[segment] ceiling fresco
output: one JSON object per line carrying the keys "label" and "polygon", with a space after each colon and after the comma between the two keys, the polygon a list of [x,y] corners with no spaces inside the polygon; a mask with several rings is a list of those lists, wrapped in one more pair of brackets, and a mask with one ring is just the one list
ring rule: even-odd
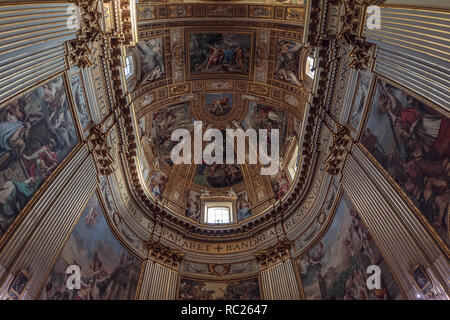
{"label": "ceiling fresco", "polygon": [[187,41],[189,45],[188,60],[187,66],[189,71],[189,76],[204,76],[208,77],[218,75],[222,77],[231,76],[239,76],[248,77],[250,73],[252,61],[252,52],[253,34],[249,32],[234,31],[224,32],[205,31],[199,32],[190,30],[187,34]]}
{"label": "ceiling fresco", "polygon": [[[144,188],[152,199],[175,213],[195,221],[200,222],[200,198],[203,193],[222,196],[231,191],[236,194],[237,223],[264,212],[288,195],[297,167],[289,171],[286,164],[280,164],[278,173],[266,177],[259,174],[263,165],[259,157],[256,164],[248,162],[248,154],[257,150],[258,146],[247,146],[247,161],[243,164],[208,164],[174,165],[171,160],[171,150],[177,143],[170,140],[173,131],[180,128],[187,129],[192,135],[194,121],[202,121],[204,131],[208,128],[224,129],[280,129],[280,155],[285,163],[292,162],[294,146],[300,139],[308,94],[311,90],[312,80],[306,74],[307,59],[310,54],[303,42],[304,7],[302,3],[290,1],[266,1],[262,4],[232,2],[224,3],[201,3],[192,1],[172,3],[145,1],[138,4],[139,41],[136,47],[128,49],[127,55],[132,57],[135,72],[127,81],[135,107],[135,115],[139,128],[141,152],[145,159],[141,165],[145,173]],[[290,8],[287,3],[296,4]]]}
{"label": "ceiling fresco", "polygon": [[140,63],[140,69],[139,84],[141,85],[165,78],[165,69],[163,53],[164,53],[164,49],[163,38],[153,38],[155,39],[144,40],[138,42],[137,47],[139,53]]}

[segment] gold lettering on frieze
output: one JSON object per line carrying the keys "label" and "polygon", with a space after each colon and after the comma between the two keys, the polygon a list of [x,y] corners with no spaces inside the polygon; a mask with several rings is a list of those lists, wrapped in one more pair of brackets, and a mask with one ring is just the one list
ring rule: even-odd
{"label": "gold lettering on frieze", "polygon": [[252,238],[241,241],[217,243],[209,242],[202,242],[184,238],[182,235],[179,235],[167,229],[164,229],[160,226],[156,226],[155,230],[155,234],[159,235],[164,239],[169,241],[175,245],[191,252],[217,254],[226,254],[242,252],[256,249],[268,241],[271,240],[277,236],[275,229],[273,228],[262,233]]}
{"label": "gold lettering on frieze", "polygon": [[298,221],[302,218],[305,212],[309,212],[309,210],[312,206],[317,198],[317,196],[321,188],[321,186],[323,179],[323,174],[317,176],[314,184],[310,193],[307,198],[305,202],[289,219],[284,222],[284,230],[287,231],[289,230],[296,225]]}

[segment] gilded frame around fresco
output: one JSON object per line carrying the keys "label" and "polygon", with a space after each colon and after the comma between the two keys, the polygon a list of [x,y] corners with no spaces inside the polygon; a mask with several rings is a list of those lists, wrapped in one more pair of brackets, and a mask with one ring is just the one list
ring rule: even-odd
{"label": "gilded frame around fresco", "polygon": [[0,249],[4,247],[11,235],[15,232],[17,228],[24,220],[45,191],[50,184],[56,179],[73,157],[82,147],[83,136],[79,124],[74,106],[71,99],[70,92],[71,90],[68,78],[67,71],[63,71],[52,75],[42,80],[36,84],[22,91],[1,103],[0,109],[14,101],[39,88],[43,85],[56,79],[62,77],[67,101],[72,118],[78,141],[71,150],[46,180],[32,196],[21,210],[12,223],[8,227],[6,231],[0,238]]}
{"label": "gilded frame around fresco", "polygon": [[[376,85],[379,80],[383,81],[395,87],[426,105],[443,116],[450,117],[450,115],[440,108],[440,107],[399,84],[379,74],[375,74],[372,79],[371,87],[369,93],[365,108],[364,113],[360,122],[358,135],[355,140],[357,145],[378,170],[387,180],[390,184],[404,200],[407,205],[415,214],[441,248],[448,258],[450,258],[450,251],[444,241],[436,231],[421,211],[416,206],[406,193],[395,181],[362,143],[361,140],[365,128],[370,114],[376,90]],[[447,232],[450,233],[450,215],[447,215],[447,224],[448,228]]]}
{"label": "gilded frame around fresco", "polygon": [[[20,300],[24,295],[30,283],[31,275],[28,271],[24,269],[20,269],[14,279],[10,285],[8,289],[8,298],[14,298],[11,300]],[[27,281],[25,285],[21,291],[19,293],[15,288],[14,290],[14,285],[16,284],[21,274]]]}
{"label": "gilded frame around fresco", "polygon": [[49,265],[48,271],[46,273],[39,288],[38,293],[35,299],[40,299],[43,290],[54,268],[56,263],[60,257],[70,238],[75,228],[78,224],[87,206],[94,196],[96,196],[101,209],[108,228],[120,245],[142,263],[135,294],[135,298],[138,295],[139,283],[144,270],[143,267],[145,260],[135,254],[134,250],[131,250],[127,244],[123,240],[116,232],[112,226],[109,218],[107,213],[107,209],[104,203],[102,193],[98,185],[96,185],[91,192],[85,201],[77,217],[71,227],[69,232],[65,235],[64,240],[60,247],[57,251],[53,259]]}
{"label": "gilded frame around fresco", "polygon": [[[221,122],[227,121],[228,118],[232,118],[236,112],[235,110],[241,109],[240,104],[241,102],[237,93],[232,91],[231,93],[226,91],[222,92],[218,91],[213,92],[205,92],[201,99],[202,102],[200,106],[193,104],[192,108],[198,109],[198,113],[202,113],[215,122]],[[208,99],[208,95],[212,98],[219,95],[231,95],[232,99],[232,104],[230,109],[227,113],[217,115],[211,112],[208,108],[209,107],[207,103]]]}
{"label": "gilded frame around fresco", "polygon": [[[210,78],[226,79],[228,78],[235,79],[252,80],[254,72],[253,63],[254,54],[256,39],[256,29],[248,28],[243,29],[229,28],[223,27],[225,28],[210,28],[206,29],[192,28],[184,28],[184,34],[185,46],[188,46],[189,49],[185,51],[186,56],[185,71],[185,78],[188,80],[192,80]],[[190,34],[198,34],[201,33],[206,34],[210,33],[223,34],[247,34],[251,36],[250,43],[249,66],[248,75],[242,74],[229,72],[219,73],[204,73],[193,75],[191,73],[191,63],[190,40]]]}
{"label": "gilded frame around fresco", "polygon": [[[163,59],[164,69],[163,77],[155,79],[154,81],[144,84],[141,83],[142,79],[142,66],[139,60],[142,58],[137,47],[138,47],[138,44],[134,47],[130,49],[130,52],[133,57],[135,70],[133,76],[129,80],[134,79],[136,82],[136,87],[133,88],[132,93],[132,97],[134,100],[137,96],[133,95],[137,92],[142,92],[146,94],[150,94],[148,88],[153,89],[160,89],[169,85],[173,76],[172,71],[171,51],[170,35],[163,31],[161,33],[149,35],[150,36],[140,36],[138,43],[151,40],[161,39],[162,43],[162,51],[161,58]],[[138,97],[140,98],[140,94]]]}
{"label": "gilded frame around fresco", "polygon": [[[432,285],[432,282],[428,274],[424,268],[421,265],[417,264],[410,270],[409,275],[410,279],[411,279],[418,291],[419,291],[422,293],[429,287]],[[419,285],[417,282],[416,277],[415,279],[413,274],[418,270],[420,270],[426,278],[427,282],[421,289]]]}

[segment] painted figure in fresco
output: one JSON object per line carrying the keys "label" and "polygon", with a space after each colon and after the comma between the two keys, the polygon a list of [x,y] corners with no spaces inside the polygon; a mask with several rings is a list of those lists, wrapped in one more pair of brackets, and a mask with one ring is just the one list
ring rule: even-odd
{"label": "painted figure in fresco", "polygon": [[180,282],[179,293],[179,299],[182,300],[253,300],[260,299],[259,285],[257,279],[252,279],[237,281],[232,281],[224,283],[211,283],[203,281],[182,278]]}
{"label": "painted figure in fresco", "polygon": [[55,82],[51,82],[42,86],[43,90],[43,100],[49,104],[50,109],[51,113],[59,113],[65,110],[61,110],[66,102],[65,95],[64,91],[60,90],[62,83],[62,78],[61,78]]}
{"label": "painted figure in fresco", "polygon": [[223,95],[220,97],[216,98],[212,98],[211,102],[209,103],[208,110],[213,114],[218,116],[223,115],[227,113],[231,110],[230,98],[227,96]]}
{"label": "painted figure in fresco", "polygon": [[0,125],[0,156],[4,157],[3,156],[10,152],[14,154],[21,154],[26,146],[26,138],[28,137],[31,125],[31,122],[25,121],[25,117],[20,108],[17,101],[4,109]]}
{"label": "painted figure in fresco", "polygon": [[[382,256],[357,213],[352,207],[348,199],[343,195],[331,225],[319,244],[312,249],[300,260],[299,269],[305,293],[307,299],[352,300],[374,300],[395,298],[399,296],[399,292],[392,277],[386,268]],[[382,268],[381,281],[381,288],[377,290],[368,290],[366,283],[367,276],[366,271],[369,265],[377,265]]]}
{"label": "painted figure in fresco", "polygon": [[[249,102],[249,111],[244,119],[241,123],[242,127],[246,129],[251,128],[257,130],[262,129],[266,129],[270,132],[271,129],[279,129],[279,142],[281,147],[285,137],[286,133],[286,125],[287,119],[286,112],[279,110],[277,110],[271,106],[267,106],[259,104],[255,102]],[[268,143],[268,151],[271,147],[271,138],[269,133],[267,143]]]}
{"label": "painted figure in fresco", "polygon": [[[133,293],[129,292],[129,284],[132,278],[137,276],[133,271],[134,258],[124,252],[121,253],[119,262],[110,274],[105,269],[102,261],[97,251],[95,251],[93,258],[88,268],[88,276],[81,276],[80,289],[69,290],[65,284],[67,282],[67,278],[64,279],[63,284],[60,288],[56,287],[52,282],[48,282],[41,298],[47,300],[107,300],[130,299],[134,298]],[[75,261],[73,264],[78,265]]]}
{"label": "painted figure in fresco", "polygon": [[237,70],[245,71],[245,67],[244,63],[245,55],[244,49],[240,47],[234,49],[229,46],[228,45],[228,49],[224,49],[219,47],[211,46],[213,45],[207,45],[210,49],[206,64],[205,71],[212,67],[217,66],[225,70],[226,70],[225,66],[230,66]]}
{"label": "painted figure in fresco", "polygon": [[177,129],[186,129],[189,131],[193,131],[193,120],[187,104],[180,104],[159,110],[152,115],[152,132],[151,134],[156,146],[161,159],[170,165],[172,165],[171,154],[172,149],[178,143],[171,140],[172,132]]}
{"label": "painted figure in fresco", "polygon": [[370,79],[364,75],[361,75],[358,88],[357,93],[349,121],[355,130],[358,128],[361,118],[365,104],[369,89]]}
{"label": "painted figure in fresco", "polygon": [[229,45],[224,51],[224,63],[229,65],[232,64],[233,61],[235,57],[234,51]]}
{"label": "painted figure in fresco", "polygon": [[50,139],[48,144],[42,146],[34,153],[30,155],[22,154],[24,166],[30,176],[35,177],[40,176],[44,180],[48,177],[58,164],[58,158],[57,154],[53,151],[56,147],[56,143],[54,139]]}
{"label": "painted figure in fresco", "polygon": [[207,70],[212,66],[222,65],[221,64],[224,58],[225,54],[223,49],[208,45],[208,46],[210,49],[209,55],[207,59],[206,67],[206,71]]}
{"label": "painted figure in fresco", "polygon": [[186,217],[191,218],[197,221],[199,221],[200,220],[201,206],[200,194],[192,192],[188,197],[188,201],[186,213]]}
{"label": "painted figure in fresco", "polygon": [[190,69],[192,74],[210,73],[219,72],[248,73],[249,69],[251,34],[205,33],[196,33],[190,35]]}
{"label": "painted figure in fresco", "polygon": [[157,200],[161,200],[165,185],[167,181],[167,178],[165,174],[161,172],[154,172],[150,178],[150,182],[149,186],[150,192],[154,195]]}
{"label": "painted figure in fresco", "polygon": [[95,224],[97,216],[98,215],[95,207],[93,206],[89,211],[85,218],[85,222],[87,226],[91,226]]}
{"label": "painted figure in fresco", "polygon": [[[97,196],[95,194],[90,200],[54,266],[41,295],[41,299],[52,300],[101,300],[134,299],[141,266],[139,260],[131,254],[118,242],[105,219],[104,213]],[[66,285],[69,276],[66,272],[68,265],[78,265],[81,272],[80,289],[69,290]]]}
{"label": "painted figure in fresco", "polygon": [[71,138],[69,131],[70,130],[69,123],[67,120],[66,113],[64,112],[58,113],[60,114],[52,113],[48,121],[50,133],[51,131],[54,136],[58,141],[60,145],[65,146],[71,146]]}
{"label": "painted figure in fresco", "polygon": [[137,47],[139,51],[141,59],[141,84],[144,84],[152,82],[156,80],[162,79],[165,75],[164,60],[163,56],[164,54],[162,37],[161,38],[153,39],[141,41],[138,42]]}
{"label": "painted figure in fresco", "polygon": [[239,69],[238,70],[244,71],[245,69],[244,61],[245,57],[245,53],[243,48],[239,47],[237,47],[234,51],[234,55],[231,65],[235,66]]}
{"label": "painted figure in fresco", "polygon": [[179,292],[179,298],[182,300],[212,300],[213,298],[214,290],[206,290],[206,282],[185,279],[181,282]]}
{"label": "painted figure in fresco", "polygon": [[301,85],[299,78],[299,63],[302,45],[296,42],[287,40],[280,40],[278,44],[278,48],[276,64],[275,73],[276,78],[289,82],[295,85]]}
{"label": "painted figure in fresco", "polygon": [[240,183],[243,179],[242,173],[240,169],[239,165],[219,164],[215,163],[211,165],[207,165],[203,163],[204,164],[198,165],[197,172],[194,178],[194,182],[200,185],[210,187],[225,187],[234,185]]}
{"label": "painted figure in fresco", "polygon": [[220,299],[229,300],[249,300],[258,299],[259,295],[259,287],[257,281],[248,280],[246,281],[233,281],[227,284],[226,289],[219,288],[223,293],[223,297]]}
{"label": "painted figure in fresco", "polygon": [[51,174],[77,143],[77,136],[67,99],[63,78],[60,77],[46,83],[21,97],[14,100],[0,110],[0,222],[0,236],[4,233],[39,187]]}
{"label": "painted figure in fresco", "polygon": [[238,194],[237,207],[237,220],[240,221],[244,220],[248,218],[252,215],[250,204],[248,200],[248,197],[246,192],[245,191]]}
{"label": "painted figure in fresco", "polygon": [[149,19],[153,18],[154,13],[154,9],[152,7],[148,6],[139,6],[137,7],[138,13],[138,19],[141,20]]}
{"label": "painted figure in fresco", "polygon": [[132,292],[130,292],[130,287],[129,283],[131,282],[133,277],[138,277],[138,275],[133,273],[134,258],[130,255],[128,255],[122,251],[119,264],[115,267],[111,274],[108,278],[107,285],[105,291],[105,295],[107,300],[127,299],[133,299],[134,297]]}
{"label": "painted figure in fresco", "polygon": [[91,121],[90,115],[87,108],[85,96],[82,85],[80,76],[78,73],[73,75],[70,79],[71,86],[75,102],[75,106],[76,106],[81,125],[83,129],[87,127]]}
{"label": "painted figure in fresco", "polygon": [[19,213],[21,209],[34,193],[37,189],[40,183],[39,179],[35,177],[31,177],[24,181],[16,181],[8,178],[5,173],[3,180],[5,181],[0,189],[0,234],[4,233]]}
{"label": "painted figure in fresco", "polygon": [[280,200],[286,195],[290,188],[290,184],[287,177],[285,173],[281,171],[280,171],[273,177],[271,177],[271,180],[276,199]]}
{"label": "painted figure in fresco", "polygon": [[[406,192],[440,233],[448,242],[448,214],[450,199],[449,179],[450,175],[450,119],[440,114],[416,99],[389,84],[379,81],[372,108],[362,141],[364,145]],[[388,130],[383,132],[377,127],[380,121],[385,121]]]}

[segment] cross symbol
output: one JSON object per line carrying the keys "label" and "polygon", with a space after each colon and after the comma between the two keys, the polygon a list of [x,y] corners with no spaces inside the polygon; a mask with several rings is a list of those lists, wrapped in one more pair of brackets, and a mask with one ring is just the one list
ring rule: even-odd
{"label": "cross symbol", "polygon": [[219,245],[216,247],[214,248],[218,250],[216,251],[220,251],[218,252],[222,251],[220,250],[224,248]]}

